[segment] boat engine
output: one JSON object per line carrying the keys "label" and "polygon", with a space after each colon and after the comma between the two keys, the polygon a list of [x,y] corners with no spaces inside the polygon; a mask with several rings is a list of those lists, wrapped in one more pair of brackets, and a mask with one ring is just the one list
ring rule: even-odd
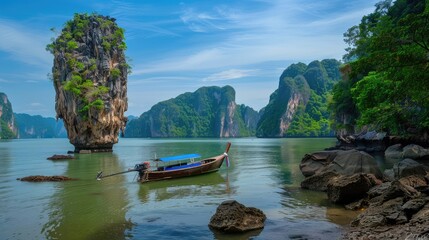
{"label": "boat engine", "polygon": [[149,169],[150,169],[150,162],[146,162],[148,161],[144,162],[140,164],[136,164],[134,168],[134,170],[138,171],[139,175],[139,179],[142,179],[144,175],[144,172]]}
{"label": "boat engine", "polygon": [[134,168],[134,170],[141,172],[142,172],[150,168],[150,162],[146,162],[148,161],[144,162],[140,164],[136,164]]}

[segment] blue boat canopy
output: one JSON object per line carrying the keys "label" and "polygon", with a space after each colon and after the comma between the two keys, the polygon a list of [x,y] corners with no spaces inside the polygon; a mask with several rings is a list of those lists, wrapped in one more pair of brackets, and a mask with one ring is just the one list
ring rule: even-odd
{"label": "blue boat canopy", "polygon": [[194,154],[188,154],[175,156],[165,157],[159,158],[159,160],[164,162],[175,161],[176,161],[182,160],[195,158],[199,158],[202,157],[198,154],[192,153]]}

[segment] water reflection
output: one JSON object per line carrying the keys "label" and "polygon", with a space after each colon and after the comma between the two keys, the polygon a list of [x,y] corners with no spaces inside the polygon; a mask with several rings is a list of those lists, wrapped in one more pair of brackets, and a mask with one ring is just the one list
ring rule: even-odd
{"label": "water reflection", "polygon": [[[156,152],[158,157],[186,153],[199,153],[204,157],[216,155],[224,151],[227,140],[211,139],[169,139],[165,140],[143,139],[122,139],[115,147],[115,153],[79,155],[76,160],[56,162],[46,161],[47,157],[69,148],[68,140],[17,140],[0,146],[0,173],[4,174],[0,180],[0,190],[4,190],[0,204],[0,239],[199,239],[241,239],[245,238],[268,239],[279,239],[298,238],[317,239],[321,236],[327,239],[337,239],[341,234],[342,216],[351,214],[328,202],[325,193],[302,190],[299,186],[303,177],[299,169],[299,163],[305,153],[314,152],[332,145],[333,139],[227,139],[233,143],[229,154],[231,162],[230,168],[223,167],[216,173],[188,178],[144,184],[140,184],[133,181],[134,174],[120,175],[100,181],[95,180],[96,173],[101,170],[107,174],[122,171],[141,161],[151,159]],[[258,236],[222,235],[212,233],[207,225],[211,217],[220,203],[233,198],[246,206],[260,208],[267,215],[266,226]],[[34,174],[51,175],[64,175],[79,179],[78,181],[55,183],[27,183],[16,181],[16,178]]]}
{"label": "water reflection", "polygon": [[346,210],[343,205],[334,204],[329,201],[325,192],[314,191],[310,190],[301,189],[298,187],[292,187],[288,186],[284,188],[282,204],[288,211],[288,217],[292,219],[297,218],[301,219],[322,220],[327,219],[331,222],[343,226],[348,226],[350,223],[360,212],[356,211]]}
{"label": "water reflection", "polygon": [[210,230],[213,232],[213,238],[219,240],[245,240],[252,239],[255,237],[259,236],[263,230],[263,229],[254,230],[242,233],[232,234],[226,234],[213,229]]}
{"label": "water reflection", "polygon": [[152,200],[159,202],[171,199],[177,199],[190,198],[198,196],[222,195],[226,192],[233,192],[229,185],[228,179],[221,176],[219,172],[206,174],[192,177],[169,180],[159,181],[140,184],[139,193],[139,198],[142,203],[146,203]]}
{"label": "water reflection", "polygon": [[[9,205],[10,201],[8,194],[12,189],[12,186],[7,183],[11,181],[7,178],[10,173],[10,164],[12,160],[10,153],[9,148],[0,145],[0,200],[1,198],[0,204],[0,208],[2,213],[0,215],[0,224],[2,225],[7,223],[6,216],[8,215],[5,213],[9,211],[7,207]],[[0,140],[0,144],[5,144],[5,140]]]}
{"label": "water reflection", "polygon": [[0,145],[0,176],[2,180],[6,178],[4,177],[10,172],[9,167],[10,169],[10,164],[12,160],[11,153],[10,155],[10,150],[7,146],[3,146],[6,145],[7,144],[5,140],[0,140],[0,144],[4,144],[4,145]]}
{"label": "water reflection", "polygon": [[75,160],[69,161],[65,175],[80,179],[76,181],[67,182],[57,185],[58,189],[53,195],[49,205],[45,210],[49,215],[49,221],[43,226],[42,233],[49,239],[126,239],[125,230],[131,229],[132,225],[131,221],[126,219],[125,215],[127,210],[128,200],[127,192],[124,183],[124,176],[119,176],[101,181],[95,181],[95,173],[101,169],[105,169],[113,172],[122,170],[124,168],[119,164],[118,157],[112,153],[102,153],[98,154],[78,155]]}

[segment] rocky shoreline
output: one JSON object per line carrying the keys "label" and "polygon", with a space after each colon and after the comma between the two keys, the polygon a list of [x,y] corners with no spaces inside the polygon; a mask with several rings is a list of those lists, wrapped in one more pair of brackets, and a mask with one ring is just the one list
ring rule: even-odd
{"label": "rocky shoreline", "polygon": [[341,133],[336,136],[337,140],[338,140],[336,146],[326,149],[327,150],[349,150],[354,149],[371,153],[375,153],[379,152],[383,153],[388,147],[393,145],[400,144],[404,146],[416,144],[425,147],[429,147],[429,136],[425,135],[421,136],[407,137],[391,136],[384,132],[368,131],[365,127],[360,133],[350,134],[341,134]]}
{"label": "rocky shoreline", "polygon": [[346,209],[362,211],[351,223],[347,231],[341,238],[346,239],[429,239],[429,150],[414,144],[406,145],[396,144],[386,148],[384,154],[387,162],[392,163],[393,167],[382,172],[377,165],[375,159],[368,153],[354,149],[350,150],[328,150],[305,155],[301,162],[300,167],[302,173],[306,177],[301,184],[302,188],[326,192],[329,200],[335,203],[344,205]]}

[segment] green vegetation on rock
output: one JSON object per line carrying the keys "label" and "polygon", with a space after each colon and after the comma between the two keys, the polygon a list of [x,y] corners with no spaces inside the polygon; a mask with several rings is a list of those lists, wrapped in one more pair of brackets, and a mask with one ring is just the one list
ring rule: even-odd
{"label": "green vegetation on rock", "polygon": [[76,152],[81,150],[102,151],[112,151],[112,147],[118,140],[119,132],[124,130],[127,120],[124,114],[128,107],[127,88],[127,76],[130,70],[125,53],[124,31],[116,23],[116,19],[96,14],[75,14],[72,20],[66,22],[60,34],[47,46],[47,50],[51,52],[54,56],[52,71],[53,84],[56,92],[55,101],[55,108],[58,119],[63,119],[68,138],[75,147]]}
{"label": "green vegetation on rock", "polygon": [[125,137],[242,137],[254,135],[256,124],[259,118],[259,114],[252,109],[243,105],[235,105],[235,91],[230,85],[222,88],[218,87],[203,87],[192,93],[185,93],[178,96],[176,98],[161,102],[153,106],[149,111],[144,113],[137,119],[130,121],[127,125],[125,133]]}
{"label": "green vegetation on rock", "polygon": [[329,93],[335,83],[339,81],[340,77],[339,67],[340,63],[334,59],[326,59],[321,61],[313,61],[308,66],[303,63],[292,64],[285,70],[280,77],[278,89],[270,96],[269,104],[261,111],[263,113],[257,127],[257,131],[256,135],[259,137],[308,137],[331,136],[333,135],[329,120],[328,101],[331,97]]}
{"label": "green vegetation on rock", "polygon": [[0,130],[0,139],[11,139],[16,138],[16,134],[11,130],[6,122],[2,120],[0,120],[1,127]]}
{"label": "green vegetation on rock", "polygon": [[333,102],[331,106],[336,120],[336,127],[338,131],[344,129],[352,131],[356,124],[360,126],[370,126],[376,130],[383,131],[393,135],[410,136],[425,136],[429,131],[429,59],[429,31],[428,27],[429,19],[429,7],[426,1],[416,1],[398,0],[396,1],[382,1],[377,4],[374,12],[363,17],[360,24],[352,27],[344,34],[346,43],[350,45],[344,58],[347,64],[343,66],[343,71],[347,77],[334,88]]}
{"label": "green vegetation on rock", "polygon": [[327,108],[327,99],[328,93],[326,92],[322,95],[317,95],[313,90],[306,106],[300,105],[292,122],[287,132],[287,136],[311,137],[324,136],[332,136],[333,132],[330,126],[329,115]]}
{"label": "green vegetation on rock", "polygon": [[106,83],[102,84],[91,78],[101,72],[108,68],[112,78],[118,78],[122,74],[127,74],[129,70],[129,65],[125,63],[125,72],[118,66],[105,66],[99,63],[97,67],[97,55],[90,58],[86,56],[83,57],[79,52],[83,49],[90,43],[92,36],[88,34],[91,27],[98,26],[102,29],[95,34],[106,33],[102,38],[101,46],[105,52],[110,52],[116,49],[126,50],[126,46],[124,39],[124,30],[114,23],[114,19],[94,14],[75,14],[73,19],[66,23],[60,35],[49,44],[46,49],[54,55],[63,57],[67,64],[67,68],[65,72],[67,76],[65,81],[60,79],[62,72],[58,69],[54,70],[53,75],[53,80],[60,83],[66,91],[73,93],[82,103],[79,112],[83,118],[87,117],[90,110],[102,110],[104,107],[104,102],[102,96],[109,91]]}
{"label": "green vegetation on rock", "polygon": [[17,137],[17,133],[15,119],[13,114],[12,105],[8,99],[6,94],[0,92],[0,139],[10,139],[15,138]]}

